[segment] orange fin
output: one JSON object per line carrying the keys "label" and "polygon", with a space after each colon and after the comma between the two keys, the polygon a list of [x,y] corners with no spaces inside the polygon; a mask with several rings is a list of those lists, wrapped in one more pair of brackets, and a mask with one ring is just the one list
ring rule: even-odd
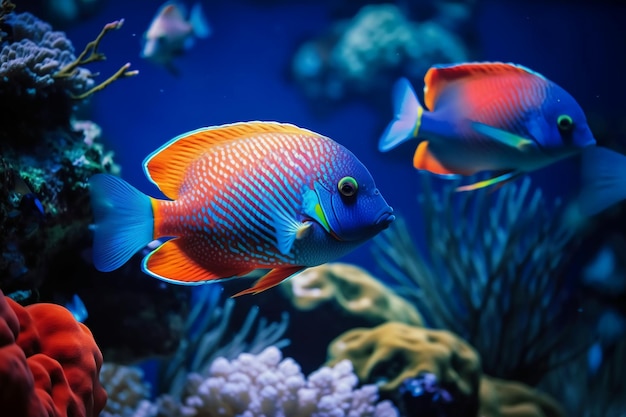
{"label": "orange fin", "polygon": [[268,273],[255,282],[253,286],[236,294],[231,297],[232,298],[247,294],[257,294],[275,286],[291,276],[306,268],[303,266],[292,266],[294,267],[277,268],[273,269]]}
{"label": "orange fin", "polygon": [[428,150],[428,141],[423,141],[419,143],[419,144],[415,152],[413,162],[415,168],[417,169],[429,171],[429,172],[442,175],[453,175],[458,174],[451,171],[442,165]]}
{"label": "orange fin", "polygon": [[424,80],[424,102],[427,108],[432,112],[437,99],[449,83],[465,78],[469,78],[485,76],[492,76],[500,74],[516,74],[528,76],[529,75],[537,77],[544,78],[543,76],[523,66],[511,63],[493,62],[477,62],[475,63],[470,63],[434,66],[429,69],[425,75]]}
{"label": "orange fin", "polygon": [[181,238],[168,240],[144,258],[142,264],[142,270],[147,274],[159,279],[177,284],[197,285],[207,281],[219,281],[248,273],[252,270],[229,270],[211,271],[199,265],[184,252],[185,239]]}
{"label": "orange fin", "polygon": [[184,180],[185,173],[190,163],[199,158],[213,146],[231,141],[248,138],[261,134],[284,134],[313,135],[317,137],[321,135],[294,125],[274,122],[256,122],[245,122],[202,128],[177,136],[150,154],[143,162],[144,171],[147,177],[170,199],[176,199],[179,195],[179,191]]}

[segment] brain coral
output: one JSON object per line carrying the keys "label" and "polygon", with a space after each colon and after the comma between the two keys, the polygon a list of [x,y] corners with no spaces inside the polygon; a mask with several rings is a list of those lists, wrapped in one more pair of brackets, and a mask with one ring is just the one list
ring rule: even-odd
{"label": "brain coral", "polygon": [[98,375],[102,364],[102,356],[89,330],[83,325],[75,320],[69,311],[58,305],[41,303],[24,308],[0,292],[0,388],[0,407],[2,415],[30,417],[48,416],[53,417],[86,417],[97,416],[104,407],[106,400],[106,393],[100,384]]}

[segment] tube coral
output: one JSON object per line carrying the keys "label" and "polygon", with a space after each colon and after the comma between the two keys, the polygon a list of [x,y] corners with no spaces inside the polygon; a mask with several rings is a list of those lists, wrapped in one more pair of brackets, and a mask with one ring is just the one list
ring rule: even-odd
{"label": "tube coral", "polygon": [[89,330],[83,325],[75,320],[70,312],[61,306],[50,304],[37,304],[24,308],[0,292],[0,385],[2,389],[0,393],[0,406],[4,415],[11,416],[38,417],[43,415],[57,417],[96,417],[103,408],[106,401],[106,394],[99,381],[98,376],[102,362],[102,356]]}

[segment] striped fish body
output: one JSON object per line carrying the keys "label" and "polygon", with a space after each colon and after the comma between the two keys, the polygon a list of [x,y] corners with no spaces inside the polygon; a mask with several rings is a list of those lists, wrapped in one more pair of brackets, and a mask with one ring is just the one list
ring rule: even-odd
{"label": "striped fish body", "polygon": [[[240,276],[260,268],[272,270],[253,287],[241,293],[262,291],[307,267],[327,262],[350,251],[383,229],[393,220],[392,211],[376,188],[368,171],[351,152],[327,137],[290,125],[266,122],[249,122],[197,130],[177,137],[149,156],[144,163],[145,173],[171,200],[149,199],[152,216],[152,239],[172,238],[144,258],[143,267],[145,272],[160,279],[180,283],[199,283]],[[346,178],[354,179],[358,186],[358,194],[346,197],[338,186]]]}
{"label": "striped fish body", "polygon": [[395,117],[381,138],[379,149],[383,151],[391,149],[409,138],[417,138],[419,142],[413,161],[416,168],[444,175],[452,174],[469,175],[482,171],[528,172],[542,167],[579,151],[585,147],[596,143],[589,128],[583,111],[573,97],[561,87],[537,73],[520,65],[504,63],[465,63],[453,65],[432,67],[425,75],[424,100],[426,110],[422,108],[407,80],[400,80],[394,91]]}
{"label": "striped fish body", "polygon": [[[530,69],[518,65],[499,63],[472,63],[430,68],[425,77],[425,104],[431,111],[426,119],[431,116],[435,120],[445,120],[454,128],[450,131],[445,131],[440,141],[432,140],[429,149],[461,173],[467,175],[486,170],[515,170],[528,172],[542,167],[569,155],[595,142],[587,124],[585,115],[572,96],[556,84]],[[560,131],[558,121],[560,115],[565,115],[576,122],[576,131]],[[429,136],[427,126],[422,134]],[[435,138],[438,129],[434,128]]]}

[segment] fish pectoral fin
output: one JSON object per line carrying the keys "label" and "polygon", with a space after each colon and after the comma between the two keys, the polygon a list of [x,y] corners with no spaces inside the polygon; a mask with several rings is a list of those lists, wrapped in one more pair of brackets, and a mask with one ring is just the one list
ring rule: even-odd
{"label": "fish pectoral fin", "polygon": [[188,256],[184,249],[185,243],[185,238],[175,238],[164,243],[144,258],[142,262],[142,270],[147,274],[159,279],[177,284],[188,285],[196,285],[206,281],[216,281],[230,278],[250,272],[249,270],[216,270],[212,271],[205,268],[198,264]]}
{"label": "fish pectoral fin", "polygon": [[230,298],[238,297],[247,294],[257,294],[275,286],[294,275],[307,268],[303,266],[290,266],[292,267],[279,268],[275,268],[255,282],[253,286],[234,295]]}
{"label": "fish pectoral fin", "polygon": [[515,148],[523,152],[535,147],[535,143],[531,140],[492,126],[479,122],[472,121],[471,124],[472,129],[478,133],[486,136],[500,143],[510,147]]}
{"label": "fish pectoral fin", "polygon": [[519,171],[509,171],[505,173],[485,180],[474,183],[457,187],[456,192],[471,191],[491,186],[494,186],[498,188],[511,181],[523,174],[523,172]]}
{"label": "fish pectoral fin", "polygon": [[428,149],[429,145],[429,141],[421,141],[419,144],[415,152],[413,160],[413,164],[416,169],[428,171],[435,174],[444,175],[456,175],[456,174],[444,166]]}
{"label": "fish pectoral fin", "polygon": [[290,252],[296,239],[303,239],[308,233],[311,226],[311,222],[303,222],[299,221],[285,213],[279,213],[275,219],[274,224],[276,236],[277,248],[284,256]]}

